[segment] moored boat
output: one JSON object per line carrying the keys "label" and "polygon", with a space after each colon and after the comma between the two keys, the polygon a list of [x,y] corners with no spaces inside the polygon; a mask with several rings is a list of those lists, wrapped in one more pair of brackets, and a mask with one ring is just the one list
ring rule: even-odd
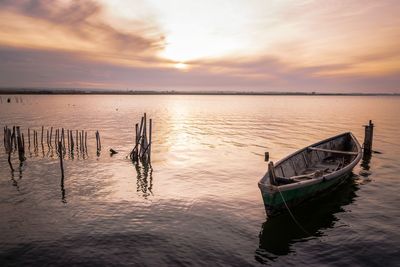
{"label": "moored boat", "polygon": [[317,196],[324,192],[335,188],[351,175],[352,170],[360,160],[362,156],[362,149],[358,141],[352,133],[348,132],[329,138],[302,149],[286,157],[274,164],[271,161],[268,166],[268,171],[258,183],[264,203],[267,215],[270,217],[298,205],[307,200]]}

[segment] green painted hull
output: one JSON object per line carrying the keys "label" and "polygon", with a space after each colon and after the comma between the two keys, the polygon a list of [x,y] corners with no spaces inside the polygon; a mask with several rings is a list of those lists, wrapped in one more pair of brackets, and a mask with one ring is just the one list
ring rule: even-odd
{"label": "green painted hull", "polygon": [[289,208],[292,208],[306,201],[319,196],[324,193],[326,193],[333,190],[345,180],[349,177],[349,173],[334,179],[322,181],[315,184],[293,189],[279,192],[280,191],[273,192],[265,191],[261,191],[262,195],[266,211],[266,212],[269,217],[274,216],[286,210],[285,201]]}

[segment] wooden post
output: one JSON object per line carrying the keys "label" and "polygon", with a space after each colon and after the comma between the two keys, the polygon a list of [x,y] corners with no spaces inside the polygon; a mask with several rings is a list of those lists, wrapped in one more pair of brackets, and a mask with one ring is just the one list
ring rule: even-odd
{"label": "wooden post", "polygon": [[78,132],[79,138],[79,151],[82,151],[82,136],[80,131]]}
{"label": "wooden post", "polygon": [[268,172],[270,180],[271,185],[277,185],[276,180],[276,176],[274,164],[271,160],[271,162],[269,162],[268,167]]}
{"label": "wooden post", "polygon": [[14,146],[14,150],[17,150],[16,133],[15,130],[15,126],[13,126],[13,136],[12,134],[13,138]]}
{"label": "wooden post", "polygon": [[363,147],[364,149],[364,153],[369,154],[371,154],[372,150],[373,132],[374,125],[371,120],[370,120],[368,125],[364,125],[365,129],[365,134]]}
{"label": "wooden post", "polygon": [[65,148],[65,137],[64,128],[62,128],[61,135],[61,139],[64,150]]}
{"label": "wooden post", "polygon": [[25,154],[25,140],[23,132],[21,135],[22,137],[22,144],[24,152]]}
{"label": "wooden post", "polygon": [[136,123],[135,126],[135,144],[139,143],[138,142],[139,135],[138,130],[138,123]]}
{"label": "wooden post", "polygon": [[11,160],[12,146],[12,136],[11,129],[7,129],[6,140],[7,145],[6,147],[6,151],[8,155],[8,161],[11,171],[14,172],[14,168],[13,168]]}
{"label": "wooden post", "polygon": [[24,152],[21,136],[20,128],[18,125],[16,128],[17,137],[18,149],[18,153],[20,162],[23,162],[25,160],[24,156]]}
{"label": "wooden post", "polygon": [[71,145],[70,149],[72,155],[74,148],[74,146],[73,133],[72,129],[70,132],[70,137]]}
{"label": "wooden post", "polygon": [[96,140],[96,149],[98,152],[98,132],[97,130],[95,134]]}
{"label": "wooden post", "polygon": [[99,132],[97,132],[98,134],[99,150],[100,152],[101,150],[101,140]]}
{"label": "wooden post", "polygon": [[264,157],[265,162],[268,162],[269,160],[269,152],[265,152],[265,159]]}
{"label": "wooden post", "polygon": [[152,119],[150,119],[149,122],[149,142],[148,146],[149,146],[148,153],[148,157],[149,163],[151,158],[151,154],[152,138]]}
{"label": "wooden post", "polygon": [[55,138],[54,142],[57,153],[58,151],[58,129],[56,129],[55,132]]}
{"label": "wooden post", "polygon": [[62,143],[60,140],[58,143],[58,149],[60,161],[60,165],[61,171],[62,179],[64,179],[64,172],[63,163],[62,148]]}
{"label": "wooden post", "polygon": [[85,130],[85,138],[84,145],[86,153],[87,153],[87,133]]}
{"label": "wooden post", "polygon": [[81,143],[81,150],[83,154],[84,152],[84,132],[82,129],[81,134],[82,138]]}

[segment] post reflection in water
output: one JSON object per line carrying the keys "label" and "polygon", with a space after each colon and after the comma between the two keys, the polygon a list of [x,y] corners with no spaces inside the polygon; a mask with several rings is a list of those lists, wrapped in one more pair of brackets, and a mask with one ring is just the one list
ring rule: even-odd
{"label": "post reflection in water", "polygon": [[308,233],[304,232],[293,220],[288,213],[269,219],[263,223],[259,236],[259,247],[256,251],[255,257],[257,261],[264,263],[268,260],[273,260],[280,256],[287,255],[294,252],[290,247],[295,243],[318,237],[323,235],[321,230],[332,228],[338,220],[335,214],[344,211],[343,207],[352,203],[357,196],[355,192],[358,190],[358,186],[353,176],[333,192],[327,194],[292,210],[293,214],[300,224]]}
{"label": "post reflection in water", "polygon": [[137,175],[137,190],[138,194],[142,196],[143,198],[147,199],[148,196],[153,195],[152,191],[153,183],[152,173],[153,171],[151,164],[147,162],[143,162],[142,164],[135,162],[134,164],[133,162]]}
{"label": "post reflection in water", "polygon": [[64,185],[64,177],[62,174],[61,179],[61,184],[60,182],[61,188],[61,200],[63,203],[67,203],[66,197],[66,193]]}

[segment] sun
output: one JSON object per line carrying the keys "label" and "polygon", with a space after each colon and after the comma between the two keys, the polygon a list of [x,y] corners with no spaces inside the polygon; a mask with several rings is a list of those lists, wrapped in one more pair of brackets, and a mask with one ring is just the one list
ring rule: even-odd
{"label": "sun", "polygon": [[188,64],[186,64],[182,62],[177,62],[179,63],[174,64],[174,66],[176,69],[183,70],[187,70],[188,68]]}

